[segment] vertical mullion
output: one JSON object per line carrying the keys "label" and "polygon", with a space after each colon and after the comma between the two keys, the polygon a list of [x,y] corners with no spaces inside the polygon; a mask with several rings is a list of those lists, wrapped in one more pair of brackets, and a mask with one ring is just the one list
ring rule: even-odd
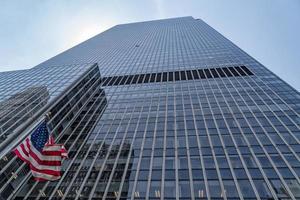
{"label": "vertical mullion", "polygon": [[[185,140],[186,144],[186,148],[188,163],[189,179],[190,188],[191,196],[192,199],[195,199],[194,189],[193,184],[192,171],[191,160],[189,144],[187,130],[186,114],[185,105],[184,107],[185,102],[183,92],[184,92],[181,87],[181,99],[183,102],[183,110],[184,124]],[[189,94],[188,94],[189,97],[191,95]],[[189,92],[190,93],[190,90],[188,90]],[[191,104],[191,101],[190,102]]]}
{"label": "vertical mullion", "polygon": [[159,107],[159,105],[161,97],[161,92],[162,88],[160,87],[159,95],[158,100],[158,105],[156,110],[156,114],[155,125],[153,138],[151,150],[152,150],[150,159],[150,163],[149,170],[148,178],[147,182],[148,181],[147,185],[146,196],[145,196],[147,200],[149,199],[149,196],[151,184],[151,176],[153,168],[154,149],[155,144],[157,137],[156,139],[157,128],[157,124],[158,120],[157,120],[159,112],[160,105]]}
{"label": "vertical mullion", "polygon": [[[131,145],[128,157],[126,162],[125,171],[124,169],[125,173],[124,173],[121,181],[121,185],[120,185],[118,193],[120,195],[117,198],[117,200],[119,200],[121,197],[122,193],[122,189],[124,185],[124,182],[126,177],[126,173],[128,169],[129,163],[129,162],[131,159],[131,153],[133,150],[131,149],[133,149],[132,145]],[[138,125],[140,121],[142,114],[143,107],[142,106],[139,114],[139,117],[137,122],[137,126],[136,126],[133,136],[132,143],[133,145],[136,139],[136,135],[138,131]],[[149,112],[152,104],[150,104],[148,113]],[[149,118],[149,113],[148,116]]]}
{"label": "vertical mullion", "polygon": [[[290,165],[279,149],[277,149],[276,145],[273,140],[269,135],[261,123],[257,118],[255,115],[253,115],[263,129],[265,131],[266,135],[276,149],[281,158],[282,158],[287,166],[294,176],[296,180],[300,183],[300,180],[298,176],[294,170]],[[299,162],[299,157],[293,149],[289,147],[288,143],[285,140],[277,129],[265,114],[263,112],[263,115],[271,125],[274,129],[279,137],[284,141],[285,145],[289,148],[292,153],[296,158]],[[293,138],[299,143],[299,141],[294,135],[278,117],[276,117],[288,131]],[[260,98],[271,111],[274,115],[275,116],[277,116],[272,110],[266,102],[261,98]],[[257,107],[259,107],[255,101],[251,96],[252,95],[247,95],[250,97]],[[249,85],[254,92],[256,93],[255,89],[250,85]],[[273,161],[270,157],[271,162],[273,162]],[[262,91],[264,90],[260,88]],[[239,80],[238,83],[240,84]],[[243,80],[246,82],[244,79]],[[258,96],[260,97],[259,94]],[[284,112],[283,110],[282,112]]]}
{"label": "vertical mullion", "polygon": [[[212,158],[215,164],[215,166],[218,178],[218,181],[220,185],[221,192],[220,196],[224,199],[226,200],[227,198],[226,196],[224,187],[218,165],[218,161],[217,161],[215,153],[213,149],[211,149],[212,154]],[[205,128],[207,133],[207,137],[209,142],[210,147],[213,147],[209,131],[208,130],[207,122],[205,117],[203,120],[205,124]],[[202,88],[204,88],[204,90],[205,96],[208,102],[209,102],[207,96],[208,98],[207,93],[204,87],[203,86],[202,81],[200,81]],[[201,108],[201,112],[204,118],[205,115],[200,101],[199,104]],[[208,103],[209,107],[212,113],[212,107],[211,109],[210,103]],[[211,80],[205,80],[209,85],[210,81]],[[206,170],[205,165],[205,164],[203,164],[203,165]],[[194,84],[197,88],[195,81]],[[197,95],[199,99],[198,92],[197,94]]]}
{"label": "vertical mullion", "polygon": [[[59,187],[61,187],[61,184],[63,181],[73,163],[74,163],[75,159],[80,152],[88,138],[88,136],[87,134],[85,138],[83,141],[74,157],[70,162],[65,172],[62,176],[53,190],[50,195],[50,199],[52,197]],[[69,150],[73,150],[73,147],[76,143],[91,120],[96,112],[100,107],[102,104],[103,103],[99,103],[99,104],[93,113],[88,119],[86,123],[82,129],[80,130],[79,128],[79,132],[75,140],[72,144]],[[103,98],[100,94],[93,103],[92,106],[90,106],[88,110],[81,119],[79,123],[77,124],[75,129],[73,130],[76,131],[77,131],[77,129],[80,125],[84,119],[88,114],[96,103],[97,101],[97,99],[99,99]],[[95,90],[83,106],[82,108],[83,108],[89,103],[92,98],[94,98],[97,91],[98,90]],[[48,186],[50,182],[48,182],[50,181],[46,182],[38,197],[36,198],[39,199],[42,191],[43,193]],[[71,136],[71,133],[70,135],[66,141],[65,140],[65,144],[67,144]],[[80,112],[82,111],[77,111]]]}
{"label": "vertical mullion", "polygon": [[[289,194],[292,199],[296,199],[295,198],[289,189],[278,171],[268,153],[263,147],[259,138],[258,139],[255,133],[254,135],[262,148],[264,152],[264,153],[269,160],[272,166],[276,172],[279,177],[281,181],[284,185],[286,190],[287,190]],[[248,109],[254,117],[255,116],[253,113],[253,112],[246,103],[247,102],[244,102]],[[250,124],[247,118],[245,117],[243,112],[241,112],[244,117],[246,120],[248,124]],[[228,79],[231,84],[231,85],[235,86],[234,85],[230,79]],[[251,130],[252,130],[254,134],[255,132],[251,126],[249,126]],[[244,101],[244,98],[238,93],[238,94]],[[230,96],[234,99],[231,93],[229,91]],[[263,127],[262,127],[264,131],[265,134],[266,132]],[[236,118],[233,114],[233,116],[236,121]],[[240,131],[241,131],[240,127],[238,124]],[[237,79],[235,78],[234,78],[235,80]],[[260,163],[261,162],[257,163],[260,164]]]}
{"label": "vertical mullion", "polygon": [[[115,167],[117,166],[118,161],[121,151],[119,151],[116,159],[115,160],[114,166],[112,171],[108,182],[107,181],[107,185],[103,196],[104,200],[107,196],[107,193],[109,189],[110,185],[111,182],[115,171]],[[130,122],[132,119],[133,114],[136,108],[136,105],[139,105],[137,104],[135,104],[134,109],[133,107],[132,112],[128,123],[126,127],[125,133],[123,137],[120,149],[122,150],[123,145],[127,135],[128,129]],[[124,173],[126,176],[126,171]],[[120,197],[120,194],[119,195]]]}
{"label": "vertical mullion", "polygon": [[[65,188],[63,195],[63,197],[67,194],[68,190],[68,186],[71,186],[74,180],[75,175],[66,188],[66,186],[62,186],[62,182],[66,179],[64,179],[67,174],[68,173],[70,168],[72,167],[74,162],[75,162],[77,157],[80,153],[82,149],[84,149],[85,144],[89,137],[89,135],[86,135],[86,136],[81,144],[73,158],[70,162],[68,167],[66,171],[61,178],[53,191],[51,192],[50,197],[51,199],[55,193],[56,192],[59,190],[57,189],[61,187]],[[101,105],[100,103],[96,110],[95,108],[93,113],[89,118],[84,126],[80,131],[74,142],[75,144],[77,141],[80,137],[91,120],[98,109]],[[97,100],[96,102],[95,100],[93,104],[89,109],[90,112],[92,107],[93,108],[94,105],[96,105]],[[99,99],[103,97],[99,96],[96,98]],[[81,119],[84,119],[85,115],[84,117]],[[79,165],[78,170],[80,167]],[[88,114],[88,113],[89,112],[85,113]],[[80,124],[81,123],[77,124],[80,125]],[[95,126],[95,125],[96,124],[92,125]],[[81,164],[83,163],[82,161]],[[99,116],[100,118],[100,115]]]}
{"label": "vertical mullion", "polygon": [[[26,181],[30,176],[30,171],[25,178],[24,181]],[[26,164],[24,162],[20,168],[23,168]],[[36,182],[34,186],[33,187],[38,183]],[[72,108],[70,111],[71,113]],[[22,180],[22,182],[23,182],[23,181]],[[20,186],[21,186],[21,185],[20,184]],[[29,194],[29,193],[28,192],[28,194]]]}
{"label": "vertical mullion", "polygon": [[140,153],[138,160],[138,162],[135,176],[134,183],[132,188],[132,192],[133,192],[131,195],[130,199],[133,200],[134,200],[134,198],[136,190],[136,186],[138,181],[137,181],[140,170],[140,166],[142,158],[144,146],[147,130],[149,122],[149,117],[151,114],[151,106],[153,103],[153,99],[152,97],[151,102],[148,113],[147,120],[147,121],[144,132],[142,142],[140,149],[141,150]]}
{"label": "vertical mullion", "polygon": [[[79,115],[83,109],[87,104],[89,101],[89,100],[93,98],[94,94],[96,94],[96,89],[84,104],[77,112],[73,118],[65,129],[66,131],[69,126],[70,126]],[[73,106],[67,114],[62,120],[68,115],[68,113],[72,112],[74,107],[86,96],[84,94],[74,106],[73,104]],[[92,86],[88,89],[87,93],[93,90],[91,89],[98,84],[97,81],[95,81]],[[55,139],[58,141],[61,139],[66,132],[64,131]],[[44,186],[41,191],[41,192],[45,192],[44,191],[50,182],[46,182]],[[84,118],[82,118],[74,130],[77,130],[77,128],[83,119]],[[66,139],[65,144],[70,140],[71,135]],[[31,190],[35,189],[33,188],[38,184],[37,182],[32,186]],[[53,128],[52,131],[56,130],[56,128],[61,124],[57,124],[56,127]],[[81,91],[77,91],[76,94],[73,95],[75,96]],[[41,193],[37,196],[38,199],[41,194]],[[89,81],[85,83],[85,84],[89,84]],[[101,91],[101,94],[105,92],[103,91],[105,90]],[[30,192],[26,194],[29,195],[30,195]],[[68,150],[72,149],[73,144],[70,149]],[[67,172],[68,171],[64,172],[67,173]],[[78,136],[77,137],[78,139]]]}
{"label": "vertical mullion", "polygon": [[[87,151],[85,155],[85,157],[79,166],[75,173],[75,175],[71,181],[71,185],[70,183],[69,187],[67,187],[64,195],[63,198],[65,198],[70,188],[70,187],[75,180],[75,178],[77,178],[76,176],[78,175],[79,171],[83,165],[83,164],[85,160],[88,155],[89,151]],[[80,151],[79,150],[75,156],[74,156],[73,160],[75,161],[75,159]],[[120,84],[121,80],[114,80],[117,81],[117,84]],[[80,148],[81,149],[85,144],[84,142]],[[87,135],[86,140],[88,140],[89,136],[88,137]],[[102,113],[106,111],[104,109]],[[92,141],[96,141],[96,137],[95,139]],[[90,132],[93,131],[91,128]],[[127,78],[126,76],[125,78]],[[100,114],[99,116],[101,116]],[[96,126],[96,123],[95,124]],[[53,193],[52,194],[53,196]]]}
{"label": "vertical mullion", "polygon": [[[251,153],[250,155],[252,156],[255,161],[255,162],[263,176],[263,177],[267,184],[273,196],[276,200],[278,199],[268,179],[259,162],[255,154],[249,144],[248,140],[240,129],[241,133],[245,139],[246,142]],[[232,167],[230,163],[229,165],[230,166],[233,176],[234,176],[234,180],[239,193],[240,193],[241,196],[241,192],[239,188],[239,185],[236,179],[236,175],[235,175]],[[227,121],[225,120],[224,121],[225,123],[228,130],[229,130],[229,126]],[[225,150],[225,147],[224,142],[222,137],[220,137],[222,143]],[[224,152],[226,153],[227,160],[230,161],[229,157],[227,153],[228,152]],[[221,91],[222,97],[225,101],[226,101],[223,93]],[[224,120],[225,118],[223,112],[221,113],[223,118]],[[219,90],[222,91],[218,84],[217,85]],[[227,107],[229,107],[230,109],[230,107],[226,102]],[[220,105],[218,103],[219,108],[221,109]],[[225,86],[223,79],[222,82]],[[216,96],[215,93],[214,95]],[[232,114],[232,111],[231,112]]]}
{"label": "vertical mullion", "polygon": [[[102,141],[101,145],[98,149],[93,161],[92,162],[92,163],[83,181],[83,182],[80,187],[77,193],[76,198],[76,199],[80,198],[81,194],[80,194],[91,172],[94,165],[95,164],[100,153],[107,137],[109,133],[109,130],[104,137],[103,142]],[[95,137],[96,140],[98,138],[96,137],[100,134],[98,133]],[[117,117],[117,112],[114,116],[114,118],[115,120],[116,115]],[[112,119],[110,127],[111,129],[111,126],[114,120],[113,121]]]}
{"label": "vertical mullion", "polygon": [[[197,142],[199,154],[200,159],[201,163],[202,172],[203,176],[204,184],[206,192],[206,196],[209,200],[210,198],[210,192],[208,186],[208,182],[207,178],[206,171],[204,164],[204,158],[202,153],[201,146],[202,146],[200,142],[199,135],[200,135],[198,129],[197,129],[198,127],[196,122],[195,111],[196,110],[192,109],[193,119],[194,124],[196,133]],[[200,78],[202,77],[200,73],[202,72],[198,71],[197,70],[198,75]],[[197,95],[199,104],[200,105],[199,97],[197,93]],[[202,115],[204,114],[201,111]],[[200,82],[203,80],[198,81]],[[195,87],[197,88],[196,84]],[[193,105],[192,106],[193,108]]]}

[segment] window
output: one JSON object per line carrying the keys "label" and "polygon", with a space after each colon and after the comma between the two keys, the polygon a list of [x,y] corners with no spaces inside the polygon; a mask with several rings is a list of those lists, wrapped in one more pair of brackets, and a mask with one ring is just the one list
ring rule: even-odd
{"label": "window", "polygon": [[191,191],[189,181],[179,181],[179,197],[188,198],[192,197],[191,196]]}
{"label": "window", "polygon": [[194,195],[197,199],[200,198],[205,198],[206,196],[206,192],[205,185],[203,181],[196,181],[192,182],[194,183]]}
{"label": "window", "polygon": [[244,198],[255,198],[255,194],[252,187],[251,186],[250,182],[247,180],[238,180],[239,186],[241,190],[242,194]]}
{"label": "window", "polygon": [[234,181],[228,180],[224,180],[223,183],[225,191],[223,192],[225,193],[227,197],[231,198],[235,198],[239,197],[238,194],[236,187],[234,183]]}
{"label": "window", "polygon": [[289,197],[288,193],[284,186],[283,185],[280,180],[271,180],[271,183],[274,190],[279,198]]}
{"label": "window", "polygon": [[211,197],[214,198],[222,197],[221,187],[220,186],[219,181],[217,181],[209,180],[208,182],[209,190]]}
{"label": "window", "polygon": [[[232,67],[214,68],[206,69],[190,70],[170,72],[163,72],[147,74],[126,75],[122,76],[104,77],[102,79],[102,86],[112,86],[121,85],[136,84],[152,82],[165,82],[190,80],[216,78],[236,76],[249,76],[254,74],[246,67],[244,66],[236,66]],[[175,79],[173,78],[175,73]]]}

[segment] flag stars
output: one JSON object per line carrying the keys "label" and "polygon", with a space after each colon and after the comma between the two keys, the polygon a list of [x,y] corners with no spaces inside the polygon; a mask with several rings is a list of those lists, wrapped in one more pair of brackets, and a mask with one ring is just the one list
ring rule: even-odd
{"label": "flag stars", "polygon": [[34,147],[35,145],[35,147],[38,151],[42,151],[48,139],[49,135],[49,134],[46,127],[46,123],[42,123],[40,127],[38,127],[36,131],[31,135],[31,140]]}

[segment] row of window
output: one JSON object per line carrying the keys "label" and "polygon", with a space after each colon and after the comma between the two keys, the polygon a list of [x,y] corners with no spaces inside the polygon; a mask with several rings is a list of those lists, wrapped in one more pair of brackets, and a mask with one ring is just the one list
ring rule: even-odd
{"label": "row of window", "polygon": [[151,73],[145,74],[127,75],[121,76],[103,77],[102,80],[103,81],[102,86],[106,86],[125,85],[142,83],[163,82],[177,81],[190,80],[204,79],[213,78],[230,77],[235,76],[249,76],[254,74],[245,66],[235,66],[233,67],[211,68],[207,69],[189,70],[181,71],[167,72]]}

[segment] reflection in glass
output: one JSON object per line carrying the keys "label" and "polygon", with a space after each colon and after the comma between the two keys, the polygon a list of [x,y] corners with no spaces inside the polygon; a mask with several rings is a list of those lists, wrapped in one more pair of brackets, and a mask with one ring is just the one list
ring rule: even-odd
{"label": "reflection in glass", "polygon": [[46,105],[49,99],[49,94],[48,90],[46,86],[38,86],[34,87],[30,87],[18,93],[13,95],[6,100],[0,102],[0,143],[3,142],[8,135],[21,124],[23,123],[37,112],[41,108]]}

